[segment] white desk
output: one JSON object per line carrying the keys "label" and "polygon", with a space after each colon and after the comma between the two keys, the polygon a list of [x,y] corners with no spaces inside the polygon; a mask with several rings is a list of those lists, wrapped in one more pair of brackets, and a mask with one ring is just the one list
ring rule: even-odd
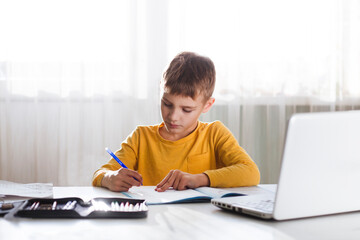
{"label": "white desk", "polygon": [[[254,239],[258,240],[277,239],[360,239],[360,212],[279,222],[261,220],[224,211],[217,208],[208,203],[196,203],[192,204],[181,204],[155,205],[149,206],[148,217],[143,219],[91,219],[87,220],[69,219],[18,219],[10,221],[0,217],[0,240],[19,239],[23,240],[52,239],[109,239],[113,240],[118,239],[173,239],[240,239],[245,240]],[[118,197],[117,193],[114,193],[102,188],[84,187],[54,187],[54,198],[79,196],[85,200],[95,197]]]}

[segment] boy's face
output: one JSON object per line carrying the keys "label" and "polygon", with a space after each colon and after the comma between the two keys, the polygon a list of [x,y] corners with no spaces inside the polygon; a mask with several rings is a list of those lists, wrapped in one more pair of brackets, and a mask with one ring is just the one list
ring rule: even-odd
{"label": "boy's face", "polygon": [[164,127],[160,129],[160,134],[164,139],[175,141],[180,139],[190,134],[197,126],[197,121],[201,114],[206,112],[210,109],[214,102],[213,97],[204,103],[202,94],[193,99],[189,97],[179,95],[175,95],[165,92],[164,93],[161,100],[161,112],[164,123]]}

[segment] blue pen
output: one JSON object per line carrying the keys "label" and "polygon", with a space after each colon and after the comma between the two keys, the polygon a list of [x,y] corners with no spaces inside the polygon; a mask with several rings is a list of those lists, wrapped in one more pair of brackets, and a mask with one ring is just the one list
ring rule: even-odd
{"label": "blue pen", "polygon": [[[110,149],[106,147],[105,149],[118,163],[124,168],[128,169],[128,167],[114,154]],[[135,177],[134,179],[138,181]],[[142,186],[142,183],[141,184]]]}

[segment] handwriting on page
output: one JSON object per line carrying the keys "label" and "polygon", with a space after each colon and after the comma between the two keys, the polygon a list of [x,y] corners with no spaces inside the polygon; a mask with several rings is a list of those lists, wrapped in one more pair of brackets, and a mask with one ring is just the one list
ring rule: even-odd
{"label": "handwriting on page", "polygon": [[53,184],[51,183],[35,183],[23,184],[0,180],[0,195],[12,196],[31,197],[37,198],[51,197],[53,194]]}

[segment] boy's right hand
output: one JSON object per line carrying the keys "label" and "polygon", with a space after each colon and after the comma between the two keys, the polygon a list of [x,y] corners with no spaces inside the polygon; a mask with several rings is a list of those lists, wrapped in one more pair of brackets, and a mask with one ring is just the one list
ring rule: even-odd
{"label": "boy's right hand", "polygon": [[101,184],[102,186],[107,188],[112,191],[119,192],[125,192],[129,190],[132,186],[140,186],[143,180],[141,175],[137,172],[133,170],[129,169],[121,168],[119,170],[106,172],[102,180]]}

